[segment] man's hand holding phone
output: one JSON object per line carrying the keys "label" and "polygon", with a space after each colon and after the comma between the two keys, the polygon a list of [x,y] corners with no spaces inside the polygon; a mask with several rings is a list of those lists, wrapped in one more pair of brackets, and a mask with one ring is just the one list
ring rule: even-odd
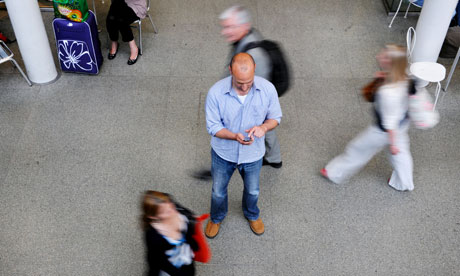
{"label": "man's hand holding phone", "polygon": [[236,135],[236,140],[240,143],[244,145],[249,145],[253,143],[254,141],[254,137],[252,136],[246,136],[242,135],[244,134],[238,133]]}

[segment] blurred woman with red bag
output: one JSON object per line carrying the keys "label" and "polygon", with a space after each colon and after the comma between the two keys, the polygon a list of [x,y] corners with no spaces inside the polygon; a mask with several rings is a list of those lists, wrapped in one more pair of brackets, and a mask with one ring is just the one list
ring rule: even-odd
{"label": "blurred woman with red bag", "polygon": [[173,276],[177,275],[184,276],[195,275],[194,259],[196,254],[200,256],[200,261],[209,261],[210,255],[210,250],[205,241],[204,237],[197,237],[196,224],[200,225],[201,218],[196,218],[191,211],[174,202],[171,196],[165,193],[154,191],[146,191],[142,200],[143,218],[147,249],[147,259],[149,266],[149,276],[165,275],[169,275]]}

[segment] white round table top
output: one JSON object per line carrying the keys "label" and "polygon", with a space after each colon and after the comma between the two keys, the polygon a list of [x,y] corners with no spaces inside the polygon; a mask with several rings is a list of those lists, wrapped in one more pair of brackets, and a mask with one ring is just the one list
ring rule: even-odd
{"label": "white round table top", "polygon": [[415,62],[410,66],[410,70],[411,74],[420,79],[423,80],[431,82],[439,82],[443,80],[444,80],[446,74],[446,70],[444,66],[438,63],[434,62]]}

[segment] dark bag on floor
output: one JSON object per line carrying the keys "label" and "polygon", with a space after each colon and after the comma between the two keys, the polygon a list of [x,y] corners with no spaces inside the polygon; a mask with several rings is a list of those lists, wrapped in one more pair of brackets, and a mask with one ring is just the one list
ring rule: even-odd
{"label": "dark bag on floor", "polygon": [[278,96],[280,97],[289,89],[290,83],[290,75],[289,68],[288,64],[279,44],[273,41],[267,40],[261,40],[263,41],[252,42],[246,45],[242,52],[246,52],[251,49],[260,47],[265,50],[269,56],[272,65],[271,72],[270,80],[273,84],[278,92]]}
{"label": "dark bag on floor", "polygon": [[75,22],[60,18],[53,19],[53,25],[59,62],[62,70],[66,72],[71,72],[91,74],[98,74],[103,61],[97,27],[94,14],[90,10],[86,22]]}

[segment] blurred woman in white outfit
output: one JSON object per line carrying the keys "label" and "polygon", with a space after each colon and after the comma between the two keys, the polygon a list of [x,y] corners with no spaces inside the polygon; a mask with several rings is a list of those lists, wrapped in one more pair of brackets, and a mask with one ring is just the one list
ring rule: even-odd
{"label": "blurred woman in white outfit", "polygon": [[409,127],[408,108],[408,97],[409,83],[407,75],[407,61],[405,48],[395,45],[387,45],[376,58],[382,70],[376,73],[376,77],[380,77],[384,79],[383,83],[378,89],[374,96],[374,107],[376,122],[370,126],[350,142],[343,153],[329,162],[325,168],[320,171],[322,175],[337,184],[343,182],[359,171],[362,167],[366,165],[373,156],[384,148],[388,148],[391,163],[394,168],[388,183],[393,188],[400,191],[413,190],[413,163],[410,151],[408,131]]}

